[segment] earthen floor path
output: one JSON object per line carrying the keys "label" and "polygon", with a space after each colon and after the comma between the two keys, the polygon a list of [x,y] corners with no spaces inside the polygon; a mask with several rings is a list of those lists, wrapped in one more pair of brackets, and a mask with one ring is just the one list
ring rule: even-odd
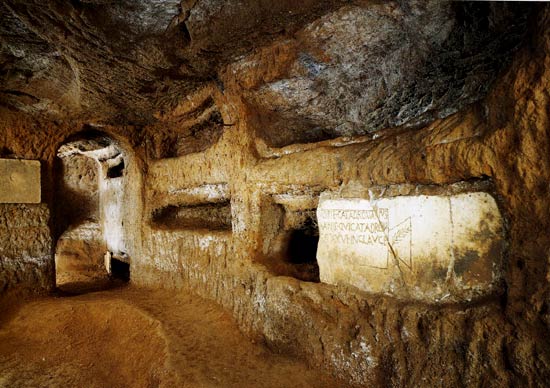
{"label": "earthen floor path", "polygon": [[234,387],[341,387],[342,385],[324,373],[309,368],[300,361],[273,353],[261,344],[255,344],[241,334],[231,316],[213,302],[188,294],[162,290],[156,291],[140,289],[128,286],[74,296],[50,297],[10,306],[0,306],[0,387]]}

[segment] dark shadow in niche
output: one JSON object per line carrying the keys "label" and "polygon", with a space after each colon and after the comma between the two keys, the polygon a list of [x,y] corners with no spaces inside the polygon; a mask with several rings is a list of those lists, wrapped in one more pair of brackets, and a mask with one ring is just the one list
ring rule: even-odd
{"label": "dark shadow in niche", "polygon": [[210,203],[191,205],[171,205],[154,211],[152,217],[152,225],[157,228],[162,229],[170,229],[174,230],[181,229],[197,229],[220,230],[232,230],[232,224],[231,209],[230,200],[217,203]]}
{"label": "dark shadow in niche", "polygon": [[319,239],[319,231],[315,217],[310,215],[305,220],[303,224],[298,228],[287,231],[285,239],[286,243],[286,250],[285,261],[293,267],[294,277],[306,281],[319,282],[319,269],[316,256]]}
{"label": "dark shadow in niche", "polygon": [[[148,151],[151,157],[155,159],[172,158],[179,157],[194,153],[203,152],[218,142],[223,133],[225,125],[221,113],[216,108],[204,119],[187,128],[181,129],[182,125],[177,125],[177,130],[170,126],[166,128],[161,128],[155,127],[155,132],[147,133],[148,141],[152,146]],[[180,123],[184,123],[188,120],[197,119],[194,117],[180,118]],[[213,101],[209,98],[205,104],[210,104],[203,109],[211,108]],[[197,111],[202,112],[200,106]]]}
{"label": "dark shadow in niche", "polygon": [[295,264],[316,263],[316,256],[319,239],[319,234],[318,230],[315,226],[312,219],[308,218],[302,229],[291,230],[288,242],[288,252],[287,256],[290,263]]}
{"label": "dark shadow in niche", "polygon": [[[97,221],[99,218],[99,201],[97,192],[86,192],[82,190],[77,190],[73,187],[69,187],[64,180],[64,176],[66,172],[61,159],[57,158],[54,161],[54,169],[53,174],[55,182],[55,192],[56,196],[54,206],[54,214],[52,221],[54,236],[56,240],[72,225],[74,226],[79,225],[88,220]],[[96,180],[94,189],[98,190],[98,183]],[[98,173],[97,169],[94,165],[94,174]],[[83,156],[79,157],[83,159],[87,159]]]}
{"label": "dark shadow in niche", "polygon": [[301,144],[316,143],[327,140],[335,139],[343,135],[330,128],[325,128],[318,124],[312,122],[307,118],[295,117],[279,112],[273,112],[257,108],[259,113],[257,119],[257,129],[256,136],[263,140],[268,147],[273,148],[280,148],[295,144]]}
{"label": "dark shadow in niche", "polygon": [[107,171],[107,178],[115,178],[122,177],[124,172],[125,165],[123,159],[121,159],[121,160],[117,165],[110,167]]}
{"label": "dark shadow in niche", "polygon": [[111,276],[115,279],[121,280],[127,282],[130,280],[130,264],[112,257],[111,260]]}
{"label": "dark shadow in niche", "polygon": [[264,238],[270,242],[263,257],[258,257],[258,261],[274,274],[280,276],[289,276],[303,281],[314,282],[320,282],[319,269],[317,261],[317,250],[319,239],[319,232],[316,214],[316,209],[291,210],[279,204],[274,204],[264,214],[265,218],[264,225]]}

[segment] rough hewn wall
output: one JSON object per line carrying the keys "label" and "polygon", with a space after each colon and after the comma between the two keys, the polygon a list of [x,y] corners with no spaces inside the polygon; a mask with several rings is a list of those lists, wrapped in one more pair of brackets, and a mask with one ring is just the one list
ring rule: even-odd
{"label": "rough hewn wall", "polygon": [[0,204],[0,296],[8,291],[27,292],[39,292],[52,289],[54,268],[52,260],[52,244],[49,227],[49,210],[45,204]]}
{"label": "rough hewn wall", "polygon": [[[42,117],[35,117],[19,112],[0,108],[0,157],[8,158],[39,160],[41,164],[42,200],[41,205],[2,205],[0,212],[0,219],[12,219],[19,206],[29,210],[20,214],[20,222],[23,226],[30,221],[31,229],[18,229],[9,223],[2,228],[0,249],[10,254],[0,253],[0,264],[6,269],[0,273],[4,293],[31,291],[35,293],[46,293],[55,287],[54,254],[57,240],[70,224],[90,217],[95,218],[90,213],[97,209],[95,202],[98,198],[92,194],[88,204],[84,207],[81,198],[63,184],[63,179],[79,179],[79,168],[69,172],[64,178],[61,160],[55,158],[59,147],[73,135],[89,129],[84,123],[76,122],[50,121]],[[107,132],[113,133],[113,139],[123,134],[125,138],[134,139],[135,127],[120,127],[115,129],[107,127]],[[81,184],[85,187],[90,187],[91,176],[84,174]],[[35,256],[29,255],[29,250],[37,252],[38,247],[44,250]],[[133,163],[130,168],[137,173],[140,168]],[[136,188],[139,193],[140,183],[138,178]],[[67,201],[67,190],[72,194]],[[36,217],[40,218],[40,224],[36,224]],[[139,235],[134,230],[133,235]]]}
{"label": "rough hewn wall", "polygon": [[55,199],[54,204],[56,216],[55,230],[61,235],[55,247],[56,263],[56,270],[73,270],[79,268],[83,270],[99,269],[103,264],[103,257],[106,250],[105,245],[102,241],[102,237],[99,222],[98,166],[96,161],[83,155],[72,155],[59,161],[61,167],[57,173]]}
{"label": "rough hewn wall", "polygon": [[[550,13],[543,7],[531,25],[531,38],[485,100],[423,127],[387,129],[375,135],[336,137],[339,133],[310,138],[297,133],[292,144],[268,140],[265,130],[278,133],[265,125],[265,103],[288,116],[276,116],[272,122],[280,127],[296,107],[318,115],[331,114],[331,98],[318,105],[294,101],[286,88],[268,88],[271,83],[288,79],[294,83],[299,66],[313,64],[299,55],[301,40],[282,41],[243,57],[220,74],[223,91],[216,82],[191,95],[158,123],[174,130],[184,126],[183,136],[198,136],[197,145],[163,159],[163,148],[155,148],[155,128],[104,128],[125,137],[143,163],[133,167],[143,175],[143,219],[141,215],[141,199],[135,194],[136,209],[128,219],[136,238],[131,263],[131,280],[138,285],[186,288],[213,299],[232,311],[243,329],[278,350],[299,354],[356,385],[403,386],[543,386],[550,377],[550,348],[546,337],[550,320],[548,307],[550,183],[549,83],[550,77]],[[493,186],[507,224],[508,247],[502,287],[478,300],[428,303],[365,293],[353,288],[300,281],[279,246],[279,233],[291,220],[315,209],[320,192],[335,192],[357,185],[365,189],[399,188],[403,194],[413,193],[419,185],[445,190],[446,185],[469,180],[487,181]],[[42,123],[17,117],[11,121],[3,117],[4,138],[0,146],[8,147],[15,156],[41,159],[45,166],[45,202],[52,205],[54,196],[51,183],[52,162],[58,145],[79,127],[66,124]],[[221,114],[223,131],[213,144],[206,144],[199,135],[188,129],[217,109]],[[25,278],[40,266],[17,269],[10,278]],[[201,223],[189,222],[191,208],[200,207]],[[179,222],[154,215],[165,214],[165,209],[176,209]],[[288,122],[302,130],[302,113]],[[48,280],[51,272],[40,270],[39,278]],[[165,135],[177,143],[177,133]],[[134,187],[141,193],[141,178]],[[311,33],[307,28],[296,36]]]}
{"label": "rough hewn wall", "polygon": [[61,167],[57,174],[58,178],[57,187],[57,195],[59,199],[58,206],[61,214],[65,219],[64,227],[60,226],[61,230],[65,230],[67,225],[76,225],[87,220],[94,220],[97,222],[99,217],[98,172],[99,168],[96,161],[83,155],[74,155],[61,160]]}
{"label": "rough hewn wall", "polygon": [[[314,364],[323,365],[342,378],[358,385],[401,386],[492,386],[543,385],[550,377],[550,352],[546,342],[548,326],[548,285],[550,189],[550,139],[548,115],[550,44],[548,12],[544,12],[533,29],[531,42],[517,55],[515,61],[485,101],[418,130],[402,128],[386,131],[380,136],[352,139],[341,138],[314,144],[296,144],[277,149],[258,138],[261,110],[242,97],[242,80],[248,77],[265,82],[257,73],[263,67],[243,66],[247,58],[225,71],[224,93],[212,92],[228,126],[218,142],[205,152],[151,162],[146,177],[145,221],[160,207],[212,203],[230,198],[233,230],[229,231],[160,228],[144,223],[143,255],[133,262],[133,281],[138,284],[185,287],[215,299],[234,312],[243,329],[258,336],[277,349],[301,354]],[[402,195],[416,192],[417,186],[435,185],[440,191],[450,184],[465,181],[487,181],[493,186],[507,225],[508,246],[502,288],[479,299],[431,304],[365,293],[353,288],[305,282],[284,275],[286,269],[267,265],[273,237],[280,228],[276,205],[289,206],[306,211],[313,207],[320,192],[327,190],[337,192],[352,184],[375,189],[400,187]],[[276,75],[281,46],[262,51],[262,59]],[[213,187],[229,186],[228,193],[211,193]],[[200,96],[188,104],[198,106]]]}
{"label": "rough hewn wall", "polygon": [[[52,289],[55,283],[50,221],[51,213],[46,200],[50,196],[42,189],[42,204],[33,205],[5,204],[0,205],[0,281],[3,293],[7,294],[13,292],[17,293],[28,292],[41,293]],[[35,120],[2,109],[0,116],[0,152],[2,157],[7,158],[38,159],[44,162],[44,148],[47,144],[47,134],[36,126]],[[42,164],[42,185],[47,187],[51,179],[46,162]]]}

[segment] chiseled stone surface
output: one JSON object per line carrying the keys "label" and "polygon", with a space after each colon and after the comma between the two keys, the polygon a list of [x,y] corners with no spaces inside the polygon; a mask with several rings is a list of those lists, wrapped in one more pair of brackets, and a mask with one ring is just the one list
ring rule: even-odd
{"label": "chiseled stone surface", "polygon": [[0,203],[41,203],[41,197],[40,162],[31,160],[0,159],[0,180],[2,183],[0,186]]}
{"label": "chiseled stone surface", "polygon": [[39,292],[50,289],[53,285],[52,243],[50,230],[48,225],[49,219],[49,211],[46,204],[0,204],[0,292],[29,290],[30,291]]}
{"label": "chiseled stone surface", "polygon": [[428,195],[373,199],[328,199],[326,195],[321,198],[318,214],[320,237],[318,256],[321,281],[332,284],[348,284],[370,292],[390,293],[402,296],[437,300],[451,296],[468,298],[490,291],[500,276],[500,269],[504,246],[503,221],[495,200],[484,191],[447,196]]}

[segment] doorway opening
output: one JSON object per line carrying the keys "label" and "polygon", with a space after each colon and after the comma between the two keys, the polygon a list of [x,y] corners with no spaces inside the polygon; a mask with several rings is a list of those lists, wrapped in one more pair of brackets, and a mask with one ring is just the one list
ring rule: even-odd
{"label": "doorway opening", "polygon": [[75,294],[111,288],[129,280],[130,272],[130,263],[125,245],[124,214],[123,208],[126,185],[125,152],[118,142],[104,133],[93,130],[87,130],[71,137],[58,149],[54,170],[56,185],[56,200],[54,208],[54,231],[57,241],[55,249],[56,285],[61,292]]}
{"label": "doorway opening", "polygon": [[127,282],[130,280],[130,265],[128,262],[118,259],[114,257],[111,257],[110,262],[110,269],[109,271],[113,279],[118,279]]}

